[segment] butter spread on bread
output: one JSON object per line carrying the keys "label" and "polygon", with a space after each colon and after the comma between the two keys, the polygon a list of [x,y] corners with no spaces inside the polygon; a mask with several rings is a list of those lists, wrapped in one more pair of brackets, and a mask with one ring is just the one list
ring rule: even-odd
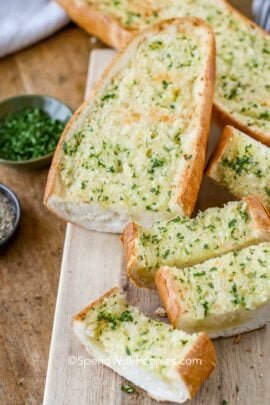
{"label": "butter spread on bread", "polygon": [[61,139],[51,167],[45,198],[48,207],[57,214],[71,222],[77,223],[89,229],[112,232],[121,232],[128,221],[133,220],[148,225],[158,219],[168,219],[178,215],[190,215],[194,208],[202,176],[209,130],[214,83],[214,66],[215,50],[213,33],[200,19],[176,19],[161,23],[134,37],[127,47],[118,55],[99,83],[92,98],[83,105],[68,125]]}
{"label": "butter spread on bread", "polygon": [[[202,383],[208,376],[215,366],[215,350],[210,340],[205,333],[191,335],[173,328],[169,325],[150,318],[141,313],[138,308],[129,305],[124,296],[117,287],[102,296],[74,317],[73,328],[78,338],[88,352],[99,361],[104,361],[106,365],[135,384],[147,391],[149,395],[158,400],[165,400],[180,403],[194,396]],[[197,359],[196,363],[193,359]]]}
{"label": "butter spread on bread", "polygon": [[177,217],[167,222],[157,222],[150,228],[144,228],[134,224],[129,224],[124,231],[122,239],[124,247],[127,268],[129,276],[138,287],[154,287],[154,277],[158,268],[165,265],[169,266],[186,267],[206,260],[219,255],[270,239],[270,217],[260,198],[255,196],[249,196],[242,201],[230,202],[222,208],[210,208],[191,219],[186,217]]}
{"label": "butter spread on bread", "polygon": [[259,195],[267,208],[270,209],[270,148],[244,134],[232,127],[228,126],[225,129],[219,144],[209,163],[206,174],[227,190],[237,197],[241,198],[251,193]]}
{"label": "butter spread on bread", "polygon": [[119,0],[115,1],[101,0],[58,0],[72,18],[85,29],[116,48],[121,48],[130,35],[158,21],[173,17],[195,16],[203,19],[208,22],[215,32],[217,47],[217,77],[215,99],[215,105],[227,123],[233,124],[248,133],[270,146],[270,39],[269,35],[223,0]]}
{"label": "butter spread on bread", "polygon": [[183,269],[164,267],[159,270],[156,275],[156,285],[172,324],[176,327],[189,332],[193,332],[203,330],[213,337],[220,336],[228,336],[252,330],[262,326],[270,320],[270,244],[266,242],[255,246],[251,246],[242,250],[228,253],[220,257],[209,260],[195,266]]}

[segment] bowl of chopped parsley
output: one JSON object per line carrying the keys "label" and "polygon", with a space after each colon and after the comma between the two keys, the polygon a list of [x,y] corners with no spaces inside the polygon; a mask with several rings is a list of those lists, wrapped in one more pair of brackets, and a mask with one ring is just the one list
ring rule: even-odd
{"label": "bowl of chopped parsley", "polygon": [[16,166],[31,168],[37,168],[42,167],[50,163],[60,137],[66,124],[72,115],[72,110],[61,101],[49,96],[37,95],[22,95],[4,100],[0,104],[0,163]]}

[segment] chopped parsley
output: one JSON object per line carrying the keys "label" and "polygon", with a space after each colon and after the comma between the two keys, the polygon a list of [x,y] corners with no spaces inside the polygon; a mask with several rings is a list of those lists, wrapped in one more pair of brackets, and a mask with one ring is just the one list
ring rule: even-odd
{"label": "chopped parsley", "polygon": [[57,119],[53,119],[45,110],[38,108],[24,108],[18,111],[6,114],[0,120],[0,158],[13,161],[24,161],[41,157],[46,155],[54,151],[58,142],[60,136],[65,126],[65,123]]}
{"label": "chopped parsley", "polygon": [[123,384],[121,387],[121,391],[126,393],[129,394],[134,393],[136,392],[134,387],[129,384]]}
{"label": "chopped parsley", "polygon": [[125,322],[129,322],[133,321],[133,319],[132,315],[130,311],[126,310],[127,311],[124,311],[121,315],[119,319],[121,319],[119,320]]}

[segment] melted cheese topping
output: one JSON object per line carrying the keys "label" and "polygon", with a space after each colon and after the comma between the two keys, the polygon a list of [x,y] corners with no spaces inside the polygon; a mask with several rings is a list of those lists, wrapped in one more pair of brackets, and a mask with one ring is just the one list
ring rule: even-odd
{"label": "melted cheese topping", "polygon": [[216,36],[217,50],[217,71],[216,94],[215,101],[236,119],[248,126],[253,130],[270,134],[270,37],[253,28],[235,13],[221,0],[131,0],[100,0],[96,1],[90,0],[91,4],[104,13],[118,20],[126,29],[141,29],[155,22],[168,18],[186,16],[195,16],[205,19],[213,28]]}
{"label": "melted cheese topping", "polygon": [[133,362],[137,363],[142,368],[150,370],[160,376],[170,379],[172,371],[192,345],[197,338],[196,334],[190,335],[181,331],[175,330],[167,324],[151,319],[139,312],[138,308],[128,305],[123,294],[117,293],[103,299],[99,306],[90,309],[84,321],[85,328],[85,332],[89,339],[94,340],[96,344],[100,345],[107,355],[112,356],[121,360],[126,358]]}
{"label": "melted cheese topping", "polygon": [[181,298],[184,302],[183,306],[187,311],[187,316],[195,320],[209,319],[209,318],[239,311],[250,311],[256,309],[270,300],[270,247],[269,243],[262,243],[260,245],[249,247],[239,251],[229,253],[221,257],[209,260],[199,265],[184,269],[173,268],[169,269],[171,275],[174,279],[179,293],[181,293]]}
{"label": "melted cheese topping", "polygon": [[212,177],[233,194],[240,198],[251,194],[255,194],[261,197],[265,204],[270,210],[270,148],[256,141],[235,129],[233,135],[227,144],[225,149],[211,176]]}
{"label": "melted cheese topping", "polygon": [[107,209],[117,209],[139,219],[138,215],[143,212],[152,214],[158,212],[160,217],[164,219],[183,214],[183,209],[177,202],[179,186],[184,179],[180,176],[189,167],[193,152],[193,146],[200,130],[199,123],[190,119],[191,115],[200,116],[202,105],[201,96],[205,83],[203,79],[208,49],[205,39],[205,29],[198,27],[193,32],[177,32],[176,26],[169,26],[163,31],[151,36],[139,45],[133,57],[99,94],[90,108],[81,130],[71,135],[63,145],[63,152],[61,160],[61,180],[67,191],[67,198],[77,201],[84,201],[98,204]]}
{"label": "melted cheese topping", "polygon": [[248,210],[245,202],[230,202],[223,208],[212,208],[200,213],[193,219],[182,217],[178,217],[168,222],[157,222],[149,229],[139,228],[136,250],[139,259],[138,268],[138,275],[144,283],[146,280],[153,281],[156,269],[164,265],[182,267],[198,263],[213,257],[226,253],[231,250],[239,249],[249,244],[256,243],[258,236],[256,231],[253,226],[253,222]]}

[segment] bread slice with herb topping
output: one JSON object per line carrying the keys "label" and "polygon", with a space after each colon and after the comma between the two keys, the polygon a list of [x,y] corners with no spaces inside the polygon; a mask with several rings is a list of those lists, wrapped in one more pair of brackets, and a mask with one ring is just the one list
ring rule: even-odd
{"label": "bread slice with herb topping", "polygon": [[95,35],[108,44],[120,49],[134,33],[162,20],[174,17],[180,17],[195,16],[207,21],[215,32],[217,45],[217,79],[214,104],[222,119],[227,123],[235,126],[264,143],[270,145],[270,114],[269,110],[270,88],[269,82],[270,66],[270,35],[260,27],[232,7],[227,0],[158,0],[154,1],[128,0],[109,1],[105,0],[57,0],[65,9],[71,18],[91,34]]}
{"label": "bread slice with herb topping", "polygon": [[255,140],[231,126],[227,126],[224,130],[220,141],[207,167],[206,174],[227,190],[237,197],[241,198],[250,194],[258,194],[268,209],[270,209],[270,148]]}
{"label": "bread slice with herb topping", "polygon": [[259,197],[249,196],[242,201],[230,202],[222,208],[210,208],[191,219],[186,217],[178,217],[168,222],[157,222],[150,228],[143,228],[133,223],[128,225],[124,231],[122,238],[129,277],[140,287],[154,287],[154,279],[157,269],[162,266],[168,266],[185,267],[202,262],[213,257],[218,256],[233,250],[237,250],[250,245],[259,243],[270,239],[270,218],[269,213]]}
{"label": "bread slice with herb topping", "polygon": [[270,320],[270,243],[266,242],[258,245],[249,247],[239,251],[234,251],[222,256],[188,268],[182,269],[163,267],[156,274],[156,285],[170,320],[174,327],[193,333],[203,330],[212,337],[229,336],[253,330],[261,327]]}
{"label": "bread slice with herb topping", "polygon": [[150,318],[141,313],[138,308],[129,305],[124,296],[118,288],[113,288],[74,317],[73,326],[76,335],[89,354],[133,383],[147,391],[149,395],[159,401],[171,401],[177,403],[181,403],[194,396],[202,383],[208,376],[214,368],[216,363],[215,350],[213,345],[205,333],[191,335],[181,331],[173,329],[172,326]]}
{"label": "bread slice with herb topping", "polygon": [[120,233],[130,220],[149,225],[158,219],[168,219],[180,215],[190,215],[193,211],[202,177],[210,122],[214,84],[215,46],[213,32],[200,20],[191,18],[164,21],[134,37],[125,49],[119,53],[97,86],[91,99],[84,104],[71,120],[62,136],[51,167],[46,190],[45,201],[49,209],[63,218],[92,230]]}

